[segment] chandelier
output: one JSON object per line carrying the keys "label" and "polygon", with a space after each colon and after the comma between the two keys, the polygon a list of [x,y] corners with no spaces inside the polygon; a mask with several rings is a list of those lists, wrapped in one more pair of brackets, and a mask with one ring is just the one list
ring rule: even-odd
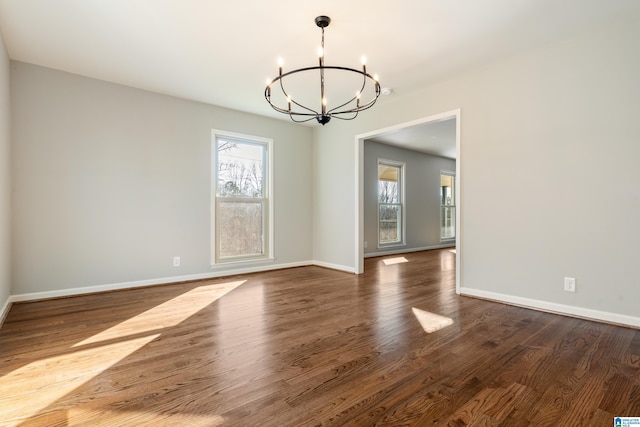
{"label": "chandelier", "polygon": [[[345,67],[325,65],[324,30],[332,20],[326,16],[319,16],[314,19],[316,24],[322,31],[322,43],[318,53],[320,65],[297,69],[283,73],[282,62],[279,60],[279,72],[276,78],[268,81],[265,90],[265,99],[276,111],[289,115],[294,122],[306,122],[315,118],[320,124],[324,125],[334,118],[345,120],[355,119],[360,111],[365,110],[373,106],[381,93],[381,89],[377,76],[373,76],[367,73],[365,57],[362,58],[362,70]],[[293,92],[289,92],[289,82],[298,78],[303,74],[307,75],[319,71],[319,99],[315,107],[311,107],[308,99],[293,98]],[[327,97],[328,89],[325,85],[325,73],[329,73],[344,84],[344,80],[352,81],[358,91],[350,92],[355,95],[337,95],[331,91],[331,97],[336,96],[340,101],[329,104]],[[273,90],[279,94],[272,99],[272,90],[273,86],[279,87],[280,91]],[[369,99],[365,102],[361,99],[365,94]]]}

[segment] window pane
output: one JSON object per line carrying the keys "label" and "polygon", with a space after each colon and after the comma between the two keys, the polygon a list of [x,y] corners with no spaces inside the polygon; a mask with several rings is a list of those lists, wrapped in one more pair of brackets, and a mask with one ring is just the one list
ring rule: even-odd
{"label": "window pane", "polygon": [[402,228],[402,221],[403,185],[402,181],[403,173],[403,164],[390,161],[385,161],[378,158],[378,194],[379,238],[378,245],[397,244],[403,242]]}
{"label": "window pane", "polygon": [[399,203],[398,182],[384,181],[379,181],[379,203]]}
{"label": "window pane", "polygon": [[379,204],[379,237],[380,243],[390,243],[399,242],[401,234],[400,231],[401,205]]}
{"label": "window pane", "polygon": [[230,197],[243,197],[260,198],[264,197],[264,147],[260,144],[245,143],[237,141],[231,141],[223,139],[217,139],[217,146],[218,151],[217,162],[217,196]]}
{"label": "window pane", "polygon": [[446,206],[451,206],[455,205],[455,198],[454,194],[455,186],[455,176],[441,174],[441,205]]}
{"label": "window pane", "polygon": [[443,206],[441,209],[441,239],[451,239],[455,238],[455,207],[447,207]]}
{"label": "window pane", "polygon": [[378,164],[378,201],[381,203],[400,203],[399,184],[399,177],[400,167],[383,164]]}
{"label": "window pane", "polygon": [[220,201],[216,214],[220,225],[218,233],[219,253],[220,258],[251,255],[259,255],[263,253],[263,202],[232,202]]}
{"label": "window pane", "polygon": [[440,191],[441,207],[440,217],[441,221],[440,227],[441,229],[441,240],[450,240],[455,238],[455,175],[448,173],[441,173]]}

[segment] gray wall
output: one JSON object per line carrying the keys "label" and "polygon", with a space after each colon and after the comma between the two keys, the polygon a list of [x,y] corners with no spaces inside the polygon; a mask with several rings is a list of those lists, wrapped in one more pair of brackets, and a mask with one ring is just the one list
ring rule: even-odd
{"label": "gray wall", "polygon": [[[364,219],[364,239],[367,243],[367,248],[363,249],[365,254],[402,251],[414,249],[422,249],[441,245],[440,236],[440,171],[446,171],[455,172],[455,160],[448,159],[371,141],[365,141],[364,147],[363,187]],[[377,199],[378,184],[377,171],[378,159],[392,160],[405,163],[405,175],[406,245],[397,247],[383,248],[377,248],[378,232]]]}
{"label": "gray wall", "polygon": [[[471,70],[415,92],[387,98],[352,122],[338,122],[315,132],[314,155],[316,174],[324,179],[314,181],[314,258],[353,268],[355,264],[357,150],[355,136],[459,108],[461,112],[460,133],[461,239],[459,243],[462,291],[576,314],[605,315],[614,320],[640,322],[637,305],[640,300],[640,277],[637,270],[640,236],[640,169],[637,164],[640,154],[640,48],[640,23],[637,17],[591,30],[563,42],[555,43]],[[563,292],[563,276],[577,278],[577,293]],[[345,189],[339,196],[329,190],[337,186]],[[339,168],[329,159],[339,159]]]}
{"label": "gray wall", "polygon": [[7,302],[11,291],[10,279],[11,275],[10,269],[11,247],[10,201],[11,197],[10,174],[11,169],[10,156],[10,63],[1,33],[0,36],[0,318],[4,312],[3,308]]}
{"label": "gray wall", "polygon": [[[275,266],[311,261],[312,131],[306,127],[144,91],[18,62],[11,62],[11,79],[13,187],[13,294],[24,294],[211,273],[210,264],[210,196],[211,128],[274,139]],[[172,267],[172,256],[182,256],[182,267]]]}

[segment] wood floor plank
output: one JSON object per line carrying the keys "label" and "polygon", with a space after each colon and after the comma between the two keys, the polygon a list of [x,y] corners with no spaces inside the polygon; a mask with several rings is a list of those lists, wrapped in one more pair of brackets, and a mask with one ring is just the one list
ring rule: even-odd
{"label": "wood floor plank", "polygon": [[[14,304],[0,332],[0,426],[280,426],[568,426],[611,425],[613,416],[640,416],[640,331],[556,315],[455,295],[455,255],[444,249],[406,254],[407,263],[386,266],[382,257],[365,259],[365,273],[359,276],[319,267],[305,267],[42,301]],[[448,317],[453,324],[427,334],[418,312]]]}

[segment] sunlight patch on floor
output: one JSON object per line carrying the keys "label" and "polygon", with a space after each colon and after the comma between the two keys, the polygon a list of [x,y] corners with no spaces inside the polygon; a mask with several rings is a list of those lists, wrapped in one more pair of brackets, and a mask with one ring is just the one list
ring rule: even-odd
{"label": "sunlight patch on floor", "polygon": [[408,262],[408,260],[404,257],[394,257],[396,258],[392,258],[384,259],[383,262],[386,265],[391,265]]}
{"label": "sunlight patch on floor", "polygon": [[[238,281],[201,286],[193,289],[81,341],[62,354],[36,360],[0,377],[0,390],[4,391],[0,399],[0,419],[12,426],[20,425],[23,420],[34,416],[66,395],[107,370],[160,336],[163,329],[177,325],[247,281]],[[193,425],[219,425],[222,419],[208,417],[200,424],[190,418],[188,424]],[[47,383],[45,387],[30,386],[30,380],[35,380],[38,384]],[[133,336],[138,338],[126,338]]]}
{"label": "sunlight patch on floor", "polygon": [[244,283],[247,280],[238,281],[200,286],[137,315],[80,342],[72,347],[76,347],[135,334],[141,334],[158,330],[177,325]]}
{"label": "sunlight patch on floor", "polygon": [[[23,421],[34,416],[47,407],[93,378],[100,374],[157,338],[161,334],[156,334],[140,338],[127,340],[106,345],[72,351],[64,354],[35,361],[0,377],[0,390],[4,391],[0,399],[0,418],[6,426],[12,426],[23,425]],[[41,386],[36,387],[29,384],[32,380]],[[42,387],[43,382],[48,385]]]}
{"label": "sunlight patch on floor", "polygon": [[428,333],[432,333],[444,328],[453,324],[453,319],[435,314],[430,312],[426,311],[413,307],[412,310],[418,321],[424,330],[424,331]]}
{"label": "sunlight patch on floor", "polygon": [[458,253],[456,251],[456,249],[453,249],[448,251],[454,254]]}

